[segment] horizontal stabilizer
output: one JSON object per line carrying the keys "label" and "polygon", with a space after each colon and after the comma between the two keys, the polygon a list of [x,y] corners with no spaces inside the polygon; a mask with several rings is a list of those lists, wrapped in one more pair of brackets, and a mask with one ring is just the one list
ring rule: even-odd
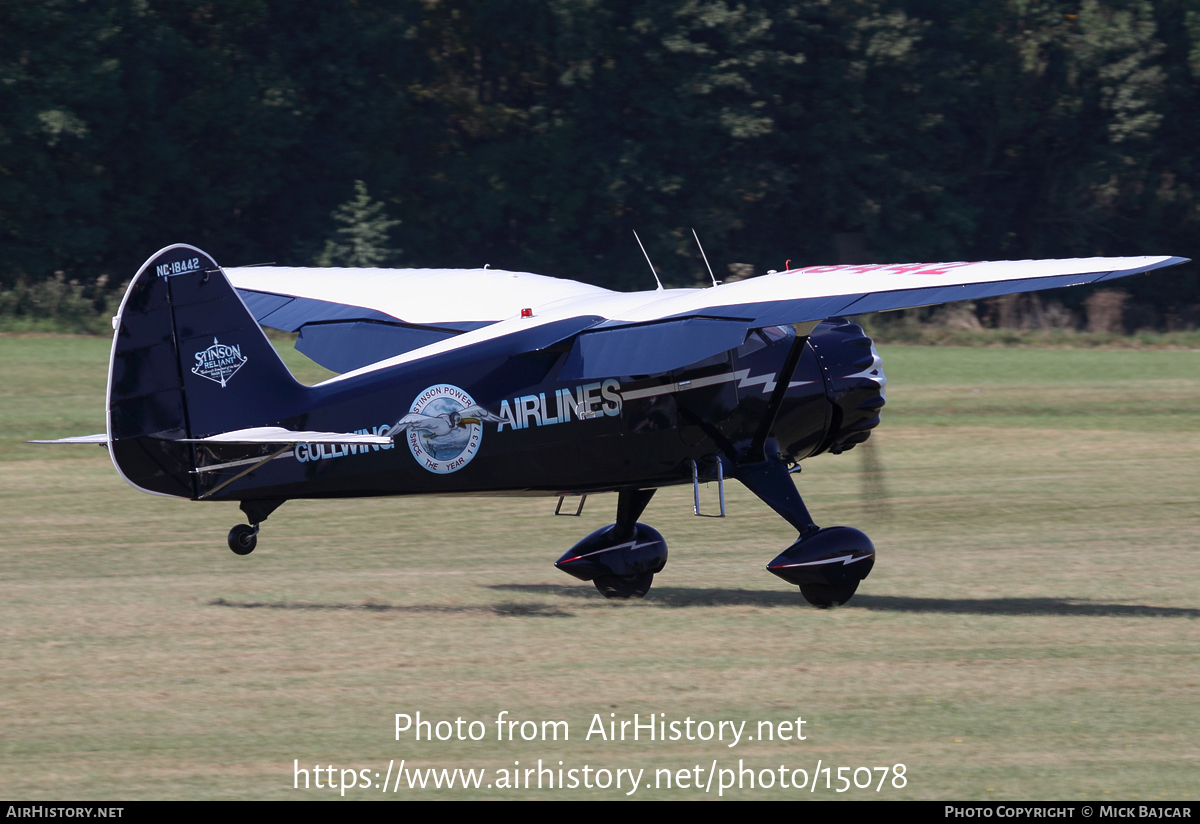
{"label": "horizontal stabilizer", "polygon": [[257,427],[228,432],[200,439],[178,439],[179,442],[192,443],[225,444],[274,444],[287,445],[303,443],[392,445],[393,441],[390,437],[368,434],[307,431],[293,431],[278,427]]}
{"label": "horizontal stabilizer", "polygon": [[83,436],[77,436],[53,440],[30,440],[25,443],[48,444],[107,444],[108,440],[106,433]]}

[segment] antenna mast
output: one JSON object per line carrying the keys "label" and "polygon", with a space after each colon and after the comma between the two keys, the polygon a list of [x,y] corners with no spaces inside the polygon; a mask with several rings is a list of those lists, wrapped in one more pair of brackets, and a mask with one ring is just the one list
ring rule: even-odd
{"label": "antenna mast", "polygon": [[692,228],[693,234],[696,241],[713,283],[714,287],[721,284],[716,280],[705,253],[694,228]]}
{"label": "antenna mast", "polygon": [[655,271],[652,263],[640,239],[635,230],[633,233],[647,261],[657,285],[657,291],[662,291],[663,287]]}

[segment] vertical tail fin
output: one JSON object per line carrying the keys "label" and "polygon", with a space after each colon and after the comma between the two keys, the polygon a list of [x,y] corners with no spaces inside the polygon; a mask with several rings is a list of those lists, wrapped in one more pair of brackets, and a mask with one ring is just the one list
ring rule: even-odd
{"label": "vertical tail fin", "polygon": [[195,468],[193,446],[176,441],[273,423],[301,411],[307,389],[294,379],[215,261],[193,246],[178,244],[161,249],[142,266],[128,288],[117,317],[110,365],[107,400],[109,449],[118,472],[131,484],[147,492],[194,498],[198,491],[191,471]]}

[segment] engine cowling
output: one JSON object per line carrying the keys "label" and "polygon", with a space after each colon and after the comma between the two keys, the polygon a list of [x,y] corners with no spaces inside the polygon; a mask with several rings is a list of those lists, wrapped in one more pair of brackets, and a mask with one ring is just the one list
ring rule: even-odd
{"label": "engine cowling", "polygon": [[809,344],[817,356],[825,386],[827,397],[832,406],[832,415],[824,442],[813,454],[827,451],[833,454],[839,454],[868,439],[872,429],[879,425],[881,409],[886,403],[885,387],[887,382],[881,358],[872,341],[858,324],[843,318],[831,318],[818,325],[809,338]]}

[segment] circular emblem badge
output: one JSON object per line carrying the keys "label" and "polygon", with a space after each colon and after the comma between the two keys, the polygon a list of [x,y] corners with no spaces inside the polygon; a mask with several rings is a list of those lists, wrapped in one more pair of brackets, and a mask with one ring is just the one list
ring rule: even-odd
{"label": "circular emblem badge", "polygon": [[405,425],[407,443],[415,459],[426,470],[440,474],[455,472],[470,462],[480,447],[482,436],[481,416],[489,415],[477,406],[471,396],[459,388],[448,384],[438,384],[428,388],[418,395],[401,424]]}

